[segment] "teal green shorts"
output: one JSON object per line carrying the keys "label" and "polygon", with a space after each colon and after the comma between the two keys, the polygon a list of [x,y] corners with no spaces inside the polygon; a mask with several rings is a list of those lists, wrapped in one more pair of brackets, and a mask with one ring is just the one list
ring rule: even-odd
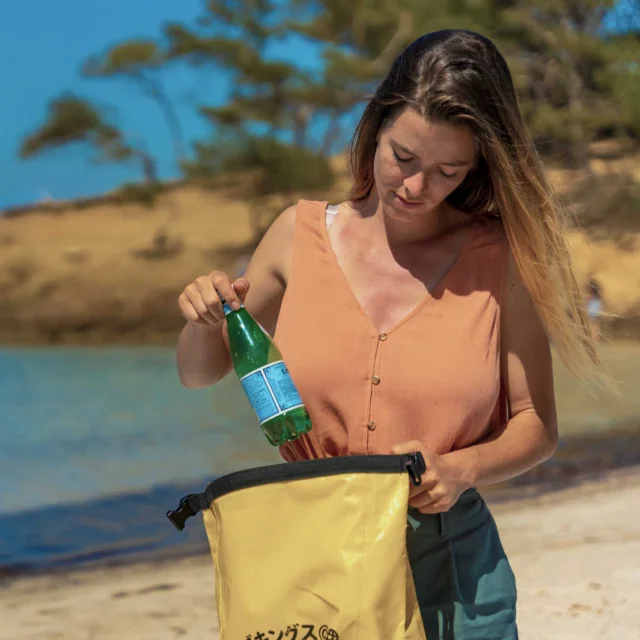
{"label": "teal green shorts", "polygon": [[494,519],[480,494],[473,488],[464,493],[449,512],[436,515],[425,515],[414,509],[409,510],[407,533],[407,548],[423,622],[428,640],[517,640],[516,613],[516,587],[515,578],[501,543]]}

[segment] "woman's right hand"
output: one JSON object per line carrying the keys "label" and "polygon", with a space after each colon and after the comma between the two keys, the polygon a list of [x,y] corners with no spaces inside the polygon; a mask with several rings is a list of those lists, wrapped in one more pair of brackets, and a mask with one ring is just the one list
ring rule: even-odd
{"label": "woman's right hand", "polygon": [[216,327],[223,321],[225,316],[220,296],[235,310],[239,309],[247,294],[251,283],[245,278],[239,278],[232,283],[226,273],[219,271],[214,271],[207,275],[199,277],[185,287],[178,300],[180,311],[187,321],[200,326],[212,328]]}

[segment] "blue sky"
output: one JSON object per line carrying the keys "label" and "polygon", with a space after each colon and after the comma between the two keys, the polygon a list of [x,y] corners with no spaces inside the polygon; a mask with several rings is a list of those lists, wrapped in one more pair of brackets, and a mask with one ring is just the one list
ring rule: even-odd
{"label": "blue sky", "polygon": [[[27,160],[17,158],[17,151],[24,136],[44,120],[47,101],[64,90],[71,90],[90,98],[100,105],[117,107],[117,123],[130,135],[144,139],[149,149],[158,159],[162,178],[176,175],[167,129],[156,106],[125,80],[90,80],[80,78],[79,71],[82,62],[91,54],[101,52],[113,43],[133,37],[147,37],[159,34],[165,21],[191,21],[201,13],[202,0],[57,0],[24,0],[6,4],[0,23],[0,60],[3,89],[0,101],[0,208],[39,200],[47,196],[62,199],[104,192],[127,180],[139,180],[140,172],[135,165],[94,164],[90,151],[81,146],[68,147]],[[195,72],[177,66],[166,73],[166,85],[177,106],[182,124],[190,140],[208,135],[210,128],[194,109],[199,103],[216,104],[224,100],[228,86],[224,77],[209,70]],[[279,57],[293,57],[304,66],[315,67],[318,63],[311,48],[291,39],[270,52]]]}
{"label": "blue sky", "polygon": [[[47,102],[62,91],[71,90],[94,100],[99,106],[117,106],[117,123],[129,135],[142,139],[158,160],[162,178],[177,175],[166,127],[156,106],[124,80],[89,80],[80,78],[79,67],[89,55],[100,52],[113,43],[132,37],[152,37],[160,33],[162,24],[167,21],[192,21],[201,11],[203,0],[153,0],[24,0],[5,4],[0,22],[0,64],[3,89],[0,101],[0,208],[39,200],[48,196],[60,199],[96,194],[112,189],[124,181],[140,179],[140,171],[133,165],[93,164],[90,151],[80,146],[73,146],[24,161],[16,156],[23,136],[43,121]],[[176,66],[165,75],[167,88],[177,107],[185,132],[190,140],[206,136],[210,129],[194,108],[199,104],[215,104],[224,101],[228,86],[223,75],[207,70],[195,72]],[[271,56],[293,59],[302,67],[317,68],[318,58],[313,49],[299,40],[291,39],[272,48]]]}

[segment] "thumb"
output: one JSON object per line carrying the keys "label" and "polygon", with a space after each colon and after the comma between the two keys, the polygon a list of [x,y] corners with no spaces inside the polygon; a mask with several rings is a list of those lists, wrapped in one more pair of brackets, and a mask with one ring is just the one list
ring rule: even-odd
{"label": "thumb", "polygon": [[244,300],[250,287],[250,282],[246,278],[242,277],[243,278],[239,278],[233,282],[232,286],[241,301],[244,302]]}
{"label": "thumb", "polygon": [[410,453],[414,453],[418,451],[424,454],[425,452],[425,448],[424,444],[419,441],[415,440],[405,442],[401,443],[391,446],[391,453],[395,455],[405,454]]}

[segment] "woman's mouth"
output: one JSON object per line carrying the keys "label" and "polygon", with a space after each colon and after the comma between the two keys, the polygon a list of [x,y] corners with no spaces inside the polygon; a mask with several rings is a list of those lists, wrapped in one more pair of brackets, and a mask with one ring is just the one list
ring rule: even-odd
{"label": "woman's mouth", "polygon": [[423,205],[423,202],[415,202],[409,201],[403,198],[398,194],[394,193],[396,200],[401,206],[405,208],[414,209]]}

